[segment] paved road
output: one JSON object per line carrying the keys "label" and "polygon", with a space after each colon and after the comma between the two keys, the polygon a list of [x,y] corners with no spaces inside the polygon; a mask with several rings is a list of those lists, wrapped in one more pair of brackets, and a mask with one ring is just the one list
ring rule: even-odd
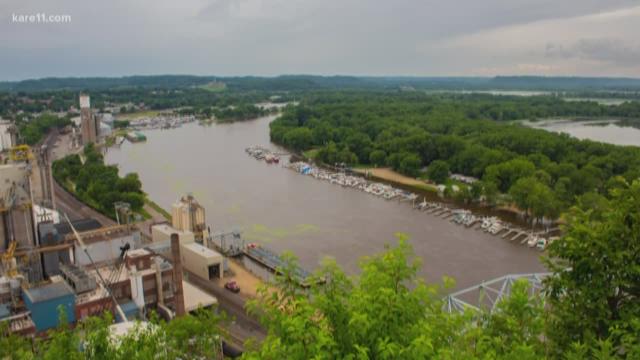
{"label": "paved road", "polygon": [[247,313],[245,309],[245,299],[238,294],[233,293],[212,282],[201,279],[193,274],[187,272],[189,282],[193,283],[207,292],[215,296],[218,300],[219,308],[229,315],[232,321],[226,328],[230,334],[236,345],[240,346],[246,339],[253,338],[259,341],[263,340],[266,336],[266,332],[256,319]]}
{"label": "paved road", "polygon": [[57,210],[68,215],[71,221],[86,218],[92,218],[98,221],[104,226],[116,225],[116,222],[86,205],[77,199],[67,191],[54,180],[54,192],[56,199],[56,204]]}

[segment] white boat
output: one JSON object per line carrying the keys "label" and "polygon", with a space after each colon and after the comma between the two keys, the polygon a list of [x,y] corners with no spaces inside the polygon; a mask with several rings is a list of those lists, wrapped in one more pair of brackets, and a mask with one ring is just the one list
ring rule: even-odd
{"label": "white boat", "polygon": [[417,205],[416,208],[419,210],[424,210],[427,206],[428,202],[426,201],[426,197],[422,202]]}
{"label": "white boat", "polygon": [[538,236],[531,234],[533,235],[529,235],[527,239],[527,245],[530,247],[534,247],[537,245],[539,238]]}
{"label": "white boat", "polygon": [[488,232],[494,235],[495,235],[499,232],[504,228],[502,224],[499,222],[495,222],[488,230]]}

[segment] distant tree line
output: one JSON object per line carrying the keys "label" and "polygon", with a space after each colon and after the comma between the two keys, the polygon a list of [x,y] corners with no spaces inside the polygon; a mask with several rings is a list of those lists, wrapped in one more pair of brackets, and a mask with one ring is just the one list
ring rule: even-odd
{"label": "distant tree line", "polygon": [[595,200],[607,193],[607,189],[616,176],[622,176],[629,181],[640,177],[640,148],[624,147],[571,138],[567,136],[513,124],[510,120],[555,117],[590,117],[613,116],[640,119],[640,103],[627,103],[616,106],[606,106],[591,102],[567,102],[555,97],[508,97],[484,95],[428,95],[416,93],[378,93],[338,92],[308,96],[300,106],[288,108],[271,126],[271,140],[298,151],[318,149],[317,158],[326,163],[344,162],[353,165],[389,166],[402,173],[412,176],[420,175],[423,167],[428,167],[427,175],[437,182],[442,182],[449,171],[483,179],[467,194],[493,203],[500,193],[509,194],[514,202],[534,218],[547,217],[555,218],[582,196]]}
{"label": "distant tree line", "polygon": [[87,90],[91,91],[113,89],[182,89],[203,86],[212,83],[224,83],[229,90],[246,91],[304,91],[350,89],[366,90],[375,89],[404,89],[408,88],[438,90],[535,90],[558,91],[588,91],[594,93],[605,91],[640,91],[640,80],[631,78],[611,78],[518,76],[476,77],[373,77],[351,76],[284,75],[272,77],[245,76],[241,77],[196,76],[186,75],[152,75],[146,76],[71,78],[51,78],[33,79],[14,82],[0,82],[0,91],[25,92],[38,92],[56,90],[82,91]]}
{"label": "distant tree line", "polygon": [[[125,113],[133,112],[136,108],[147,110],[162,110],[177,109],[185,113],[200,115],[206,118],[218,110],[224,118],[242,117],[242,112],[257,114],[259,109],[250,108],[257,103],[270,101],[273,96],[277,96],[274,101],[285,102],[292,100],[294,96],[286,93],[225,91],[213,92],[198,88],[172,89],[162,89],[129,88],[125,89],[112,89],[90,92],[92,108],[101,111],[110,106],[116,106],[118,111]],[[0,116],[7,119],[17,119],[28,114],[37,114],[49,111],[66,113],[73,107],[78,108],[78,92],[74,91],[63,90],[59,91],[28,93],[0,93]]]}

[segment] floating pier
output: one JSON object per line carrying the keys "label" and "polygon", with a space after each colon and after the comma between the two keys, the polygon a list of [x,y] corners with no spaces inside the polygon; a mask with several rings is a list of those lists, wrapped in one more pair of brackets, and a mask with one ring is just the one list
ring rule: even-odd
{"label": "floating pier", "polygon": [[[284,268],[285,264],[279,255],[261,246],[254,244],[250,244],[244,248],[243,252],[245,257],[251,260],[269,272],[276,275],[281,274],[280,269]],[[312,285],[310,282],[312,278],[310,273],[301,267],[296,267],[291,275],[298,284],[303,287],[308,287]]]}
{"label": "floating pier", "polygon": [[513,228],[508,228],[508,231],[500,236],[504,239],[505,239],[509,237],[514,234],[519,232],[519,229]]}

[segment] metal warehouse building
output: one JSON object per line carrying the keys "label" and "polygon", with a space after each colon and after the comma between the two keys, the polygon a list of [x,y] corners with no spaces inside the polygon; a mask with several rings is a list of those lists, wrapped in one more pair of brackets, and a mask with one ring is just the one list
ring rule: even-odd
{"label": "metal warehouse building", "polygon": [[217,278],[223,278],[223,259],[222,255],[213,250],[212,250],[194,242],[193,243],[181,244],[180,249],[183,266],[187,269],[203,279],[210,280]]}
{"label": "metal warehouse building", "polygon": [[64,309],[67,318],[67,322],[75,322],[75,295],[73,289],[62,279],[58,278],[57,281],[41,286],[29,288],[23,290],[23,298],[27,309],[31,312],[31,316],[38,332],[53,328],[59,325],[59,308]]}

